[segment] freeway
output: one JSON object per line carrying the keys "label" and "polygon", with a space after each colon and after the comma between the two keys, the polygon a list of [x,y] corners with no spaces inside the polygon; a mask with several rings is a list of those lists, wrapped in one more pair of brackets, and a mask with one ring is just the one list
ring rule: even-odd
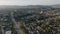
{"label": "freeway", "polygon": [[19,28],[20,25],[16,24],[19,22],[16,22],[13,14],[15,13],[11,12],[11,19],[17,32],[19,32],[16,34],[22,34],[20,30],[20,26]]}
{"label": "freeway", "polygon": [[4,34],[4,32],[2,26],[0,26],[0,34]]}

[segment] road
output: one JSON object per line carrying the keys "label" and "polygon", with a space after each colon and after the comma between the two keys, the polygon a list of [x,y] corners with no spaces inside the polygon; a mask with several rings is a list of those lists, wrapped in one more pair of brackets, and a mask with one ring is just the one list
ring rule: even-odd
{"label": "road", "polygon": [[0,34],[5,34],[3,27],[5,27],[0,25]]}
{"label": "road", "polygon": [[20,30],[20,25],[16,23],[19,23],[17,22],[16,22],[13,14],[15,13],[11,12],[11,19],[17,32],[19,33],[17,34],[22,34]]}

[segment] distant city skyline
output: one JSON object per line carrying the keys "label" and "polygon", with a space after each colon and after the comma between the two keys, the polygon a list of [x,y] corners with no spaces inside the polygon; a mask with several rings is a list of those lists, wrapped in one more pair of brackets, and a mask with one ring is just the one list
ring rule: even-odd
{"label": "distant city skyline", "polygon": [[27,5],[51,5],[56,4],[60,4],[60,0],[0,0],[0,5],[24,5],[22,6]]}

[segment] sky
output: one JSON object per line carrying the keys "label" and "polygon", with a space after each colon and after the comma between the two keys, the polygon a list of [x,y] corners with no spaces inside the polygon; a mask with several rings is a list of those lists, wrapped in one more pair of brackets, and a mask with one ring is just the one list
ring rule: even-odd
{"label": "sky", "polygon": [[56,4],[60,4],[60,0],[0,0],[0,5],[51,5]]}

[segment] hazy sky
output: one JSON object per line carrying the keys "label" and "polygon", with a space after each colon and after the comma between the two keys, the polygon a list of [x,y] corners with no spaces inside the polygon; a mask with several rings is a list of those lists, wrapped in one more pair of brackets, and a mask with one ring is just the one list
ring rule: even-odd
{"label": "hazy sky", "polygon": [[60,4],[60,0],[0,0],[0,5],[47,5],[56,4]]}

